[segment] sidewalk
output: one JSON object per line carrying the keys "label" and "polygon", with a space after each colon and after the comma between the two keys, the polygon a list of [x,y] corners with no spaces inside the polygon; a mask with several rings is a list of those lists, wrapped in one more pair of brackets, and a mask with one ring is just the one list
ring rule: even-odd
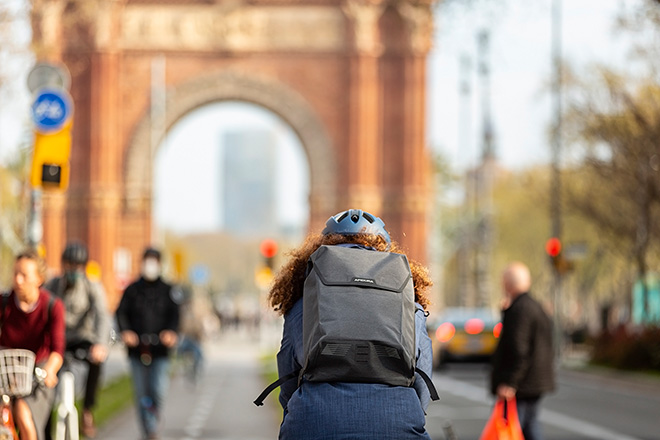
{"label": "sidewalk", "polygon": [[[220,340],[205,345],[205,370],[197,385],[193,385],[177,372],[172,379],[168,399],[162,414],[162,425],[161,436],[162,440],[177,439],[221,439],[225,440],[234,439],[255,440],[272,439],[277,437],[279,412],[273,402],[268,402],[262,407],[256,407],[252,402],[266,385],[260,374],[261,368],[259,357],[262,353],[258,343],[251,339],[249,335],[239,333],[225,334]],[[140,435],[135,410],[131,407],[101,429],[96,437],[100,440],[139,439]],[[108,368],[107,380],[112,380],[113,375],[122,372],[119,362],[127,363],[125,357],[120,357],[121,353],[115,357],[116,365]]]}

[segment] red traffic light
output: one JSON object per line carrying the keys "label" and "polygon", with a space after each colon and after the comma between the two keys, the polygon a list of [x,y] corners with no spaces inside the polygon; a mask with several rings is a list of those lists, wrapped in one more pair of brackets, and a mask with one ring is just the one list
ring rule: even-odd
{"label": "red traffic light", "polygon": [[264,239],[260,244],[260,251],[262,255],[266,258],[272,258],[276,255],[278,250],[278,246],[276,241],[272,239]]}
{"label": "red traffic light", "polygon": [[556,257],[560,254],[561,250],[562,247],[561,242],[558,238],[554,237],[552,237],[546,241],[545,248],[546,251],[548,255],[552,257]]}

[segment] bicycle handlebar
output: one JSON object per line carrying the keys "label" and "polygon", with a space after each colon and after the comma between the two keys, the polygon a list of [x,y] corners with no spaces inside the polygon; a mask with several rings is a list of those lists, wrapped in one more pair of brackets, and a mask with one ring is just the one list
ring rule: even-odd
{"label": "bicycle handlebar", "polygon": [[47,374],[46,370],[39,367],[35,367],[34,370],[34,377],[38,385],[39,385],[43,384],[47,376]]}

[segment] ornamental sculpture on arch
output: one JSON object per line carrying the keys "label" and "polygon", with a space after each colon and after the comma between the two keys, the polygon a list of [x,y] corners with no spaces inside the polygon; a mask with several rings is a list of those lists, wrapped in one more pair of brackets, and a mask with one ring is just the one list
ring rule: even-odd
{"label": "ornamental sculpture on arch", "polygon": [[[426,262],[430,200],[430,167],[426,139],[426,58],[431,46],[433,27],[432,2],[413,0],[237,0],[33,0],[32,18],[34,49],[38,59],[64,62],[72,76],[71,92],[75,105],[70,186],[65,196],[47,195],[44,199],[44,239],[49,267],[58,268],[60,254],[67,239],[81,239],[89,244],[91,258],[102,264],[102,279],[113,305],[124,284],[137,274],[140,252],[152,240],[153,159],[166,132],[185,115],[204,105],[227,100],[251,102],[276,113],[294,129],[304,148],[310,167],[310,231],[320,230],[329,216],[341,210],[359,207],[384,218],[395,239],[401,243],[411,257]],[[155,71],[161,75],[160,94],[153,93],[152,78]]]}

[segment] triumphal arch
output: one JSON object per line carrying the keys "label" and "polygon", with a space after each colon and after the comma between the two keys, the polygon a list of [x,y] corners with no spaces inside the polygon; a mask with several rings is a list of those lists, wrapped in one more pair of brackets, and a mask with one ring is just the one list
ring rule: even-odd
{"label": "triumphal arch", "polygon": [[[127,250],[133,255],[131,272],[135,274],[140,253],[152,237],[152,169],[154,150],[169,128],[192,110],[213,102],[236,100],[257,104],[279,115],[295,130],[304,148],[310,165],[310,228],[318,231],[331,214],[350,207],[360,207],[384,218],[395,239],[402,243],[414,259],[426,260],[429,207],[429,160],[425,136],[426,94],[426,59],[432,36],[431,0],[33,0],[32,20],[35,50],[39,59],[64,62],[72,75],[71,93],[75,104],[70,187],[65,194],[47,194],[44,198],[44,240],[50,266],[56,267],[66,239],[83,239],[89,244],[91,257],[103,266],[103,282],[110,293],[117,290],[117,249]],[[162,96],[154,98],[154,60],[162,69]]]}

